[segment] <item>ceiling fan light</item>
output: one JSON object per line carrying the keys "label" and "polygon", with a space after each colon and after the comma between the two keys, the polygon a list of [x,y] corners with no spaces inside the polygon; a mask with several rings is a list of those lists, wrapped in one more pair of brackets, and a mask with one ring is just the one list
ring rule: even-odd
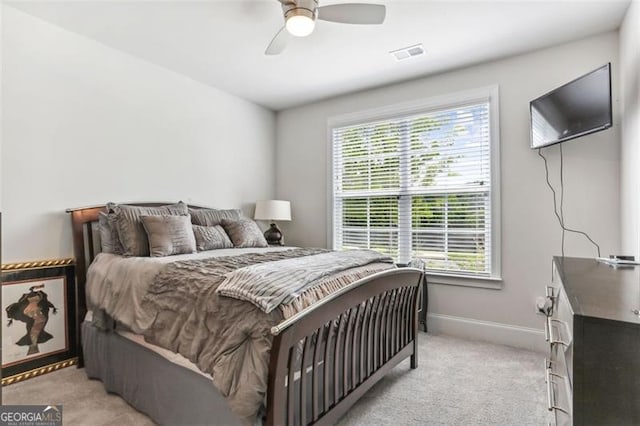
{"label": "ceiling fan light", "polygon": [[312,16],[307,13],[291,13],[286,20],[286,27],[288,32],[294,36],[301,37],[307,36],[312,33],[315,27],[315,22]]}

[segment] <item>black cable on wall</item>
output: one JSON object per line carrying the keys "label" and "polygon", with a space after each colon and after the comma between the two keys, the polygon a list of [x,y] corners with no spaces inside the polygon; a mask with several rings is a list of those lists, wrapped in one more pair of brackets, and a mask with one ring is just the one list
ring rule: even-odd
{"label": "black cable on wall", "polygon": [[564,181],[563,176],[564,172],[563,163],[563,157],[562,144],[559,144],[560,156],[560,212],[558,212],[558,207],[556,199],[556,192],[549,179],[549,171],[547,159],[542,153],[542,148],[538,148],[538,155],[544,160],[546,183],[551,190],[553,195],[554,213],[562,229],[562,234],[561,253],[564,258],[565,254],[565,233],[570,232],[580,234],[586,237],[597,249],[597,257],[601,257],[599,245],[585,232],[569,228],[565,226],[563,207],[564,199]]}

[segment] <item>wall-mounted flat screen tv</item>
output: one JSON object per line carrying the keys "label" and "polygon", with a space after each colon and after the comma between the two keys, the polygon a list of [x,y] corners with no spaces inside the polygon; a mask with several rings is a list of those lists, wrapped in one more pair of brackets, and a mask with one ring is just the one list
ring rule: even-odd
{"label": "wall-mounted flat screen tv", "polygon": [[530,102],[531,130],[531,148],[535,149],[555,144],[606,129],[612,126],[611,76],[611,67],[609,63],[558,88]]}

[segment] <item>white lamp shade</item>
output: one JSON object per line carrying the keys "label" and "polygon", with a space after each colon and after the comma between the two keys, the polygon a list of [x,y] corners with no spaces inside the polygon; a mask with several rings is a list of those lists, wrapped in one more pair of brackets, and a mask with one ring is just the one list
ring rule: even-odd
{"label": "white lamp shade", "polygon": [[266,220],[291,221],[291,215],[290,202],[282,200],[260,200],[256,202],[254,219],[261,220]]}

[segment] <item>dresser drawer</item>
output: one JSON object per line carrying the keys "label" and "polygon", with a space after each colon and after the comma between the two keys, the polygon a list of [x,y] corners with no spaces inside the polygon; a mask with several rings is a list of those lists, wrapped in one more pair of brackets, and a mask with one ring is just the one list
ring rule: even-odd
{"label": "dresser drawer", "polygon": [[560,342],[556,345],[559,345],[564,353],[565,361],[569,380],[571,387],[573,384],[573,364],[574,342],[574,318],[573,313],[565,292],[564,292],[561,287],[557,299],[557,307],[553,314],[552,322],[554,323],[555,327],[553,331],[557,330]]}
{"label": "dresser drawer", "polygon": [[545,339],[552,346],[558,345],[564,348],[564,350],[572,346],[573,340],[573,333],[571,327],[571,321],[566,321],[553,316],[548,316],[546,320]]}
{"label": "dresser drawer", "polygon": [[560,426],[570,426],[572,423],[572,390],[562,362],[563,357],[561,357],[559,362],[545,360],[545,380],[547,391],[547,405],[548,409],[552,414],[552,419],[555,425]]}

